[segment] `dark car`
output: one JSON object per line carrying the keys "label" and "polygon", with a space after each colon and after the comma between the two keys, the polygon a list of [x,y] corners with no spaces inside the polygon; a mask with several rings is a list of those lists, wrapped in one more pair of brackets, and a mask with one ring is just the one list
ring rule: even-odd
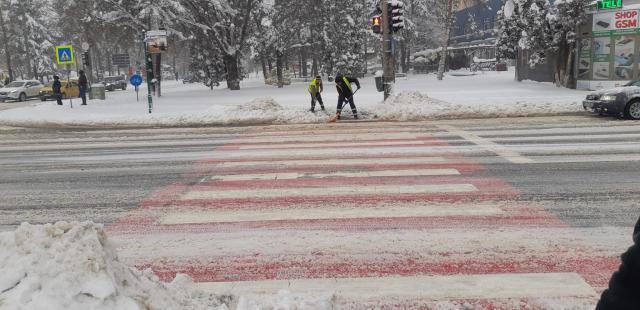
{"label": "dark car", "polygon": [[102,84],[106,85],[105,86],[105,90],[109,91],[113,91],[117,89],[119,89],[126,90],[128,82],[125,76],[108,76],[103,79]]}
{"label": "dark car", "polygon": [[583,102],[583,108],[588,111],[601,114],[605,114],[616,115],[630,119],[636,120],[640,120],[640,80],[630,82],[621,87],[590,93]]}

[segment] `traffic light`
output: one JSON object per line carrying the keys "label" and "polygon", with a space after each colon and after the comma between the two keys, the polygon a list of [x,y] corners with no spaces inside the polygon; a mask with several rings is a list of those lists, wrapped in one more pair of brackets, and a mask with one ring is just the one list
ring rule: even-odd
{"label": "traffic light", "polygon": [[89,67],[91,66],[91,62],[90,53],[88,51],[84,51],[82,55],[82,61],[84,66]]}
{"label": "traffic light", "polygon": [[390,27],[393,32],[397,32],[404,28],[404,15],[403,17],[404,9],[403,11],[404,4],[402,1],[394,0],[389,1],[389,23]]}
{"label": "traffic light", "polygon": [[382,33],[382,20],[381,16],[377,15],[375,16],[373,16],[371,20],[372,26],[372,31],[377,34]]}

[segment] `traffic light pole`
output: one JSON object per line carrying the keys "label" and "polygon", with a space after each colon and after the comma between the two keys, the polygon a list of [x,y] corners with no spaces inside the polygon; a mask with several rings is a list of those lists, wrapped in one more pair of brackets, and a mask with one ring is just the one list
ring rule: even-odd
{"label": "traffic light pole", "polygon": [[383,36],[382,49],[383,53],[382,57],[383,65],[383,74],[384,96],[385,100],[392,94],[392,86],[395,81],[394,64],[394,60],[392,48],[392,31],[391,29],[389,5],[388,0],[382,0],[380,5],[382,12],[382,30]]}
{"label": "traffic light pole", "polygon": [[143,42],[144,47],[145,63],[146,75],[148,94],[148,110],[151,115],[152,112],[153,102],[152,95],[152,91],[153,67],[151,55],[148,51],[147,43],[146,38],[146,32],[143,32],[144,37]]}

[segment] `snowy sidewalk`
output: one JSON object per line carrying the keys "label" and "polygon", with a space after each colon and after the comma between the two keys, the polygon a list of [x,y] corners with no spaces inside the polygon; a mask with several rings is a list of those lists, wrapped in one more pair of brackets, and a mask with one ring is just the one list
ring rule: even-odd
{"label": "snowy sidewalk", "polygon": [[[0,111],[0,125],[28,126],[211,126],[326,122],[334,112],[337,94],[333,83],[325,82],[324,100],[327,112],[309,113],[310,99],[304,82],[295,83],[282,89],[264,85],[260,78],[253,77],[242,83],[242,91],[233,91],[220,87],[212,91],[200,84],[183,84],[173,81],[163,83],[163,97],[155,98],[153,114],[148,113],[145,88],[140,89],[140,101],[136,102],[135,93],[131,87],[126,91],[108,92],[106,101],[91,100],[88,106],[79,106],[79,99],[74,100],[74,106],[71,110],[68,99],[61,108],[51,101],[38,103],[34,106]],[[374,80],[370,77],[362,80],[363,89],[356,95],[356,104],[364,119],[400,121],[446,118],[467,118],[550,115],[582,112],[581,102],[587,92],[555,87],[551,84],[526,81],[521,83],[513,81],[513,72],[481,72],[475,75],[449,75],[442,81],[437,81],[434,75],[411,75],[405,79],[398,79],[395,91],[397,95],[382,104],[382,94],[376,91]],[[346,112],[345,116],[350,118],[350,112]]]}

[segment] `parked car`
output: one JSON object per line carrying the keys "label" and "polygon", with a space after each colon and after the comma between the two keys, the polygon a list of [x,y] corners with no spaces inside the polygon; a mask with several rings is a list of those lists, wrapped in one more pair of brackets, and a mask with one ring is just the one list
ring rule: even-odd
{"label": "parked car", "polygon": [[18,80],[10,83],[1,88],[0,89],[0,102],[3,102],[7,100],[25,101],[29,98],[34,98],[39,96],[40,89],[44,86],[38,81],[36,80]]}
{"label": "parked car", "polygon": [[196,83],[200,82],[200,78],[194,75],[193,74],[192,76],[190,76],[183,78],[183,84],[192,83]]}
{"label": "parked car", "polygon": [[616,115],[630,119],[636,120],[640,120],[640,80],[636,80],[628,83],[621,87],[599,91],[588,94],[586,98],[583,102],[583,108],[594,113]]}
{"label": "parked car", "polygon": [[[79,89],[78,80],[76,79],[69,82],[65,80],[61,81],[62,86],[61,91],[62,95],[64,99],[73,98],[79,98]],[[55,100],[56,99],[53,93],[52,87],[53,81],[52,81],[45,84],[43,88],[40,91],[40,97],[41,101],[45,101],[50,99]]]}
{"label": "parked car", "polygon": [[128,82],[125,76],[108,76],[103,79],[101,83],[105,86],[105,90],[109,91],[113,91],[117,89],[119,89],[126,90]]}

